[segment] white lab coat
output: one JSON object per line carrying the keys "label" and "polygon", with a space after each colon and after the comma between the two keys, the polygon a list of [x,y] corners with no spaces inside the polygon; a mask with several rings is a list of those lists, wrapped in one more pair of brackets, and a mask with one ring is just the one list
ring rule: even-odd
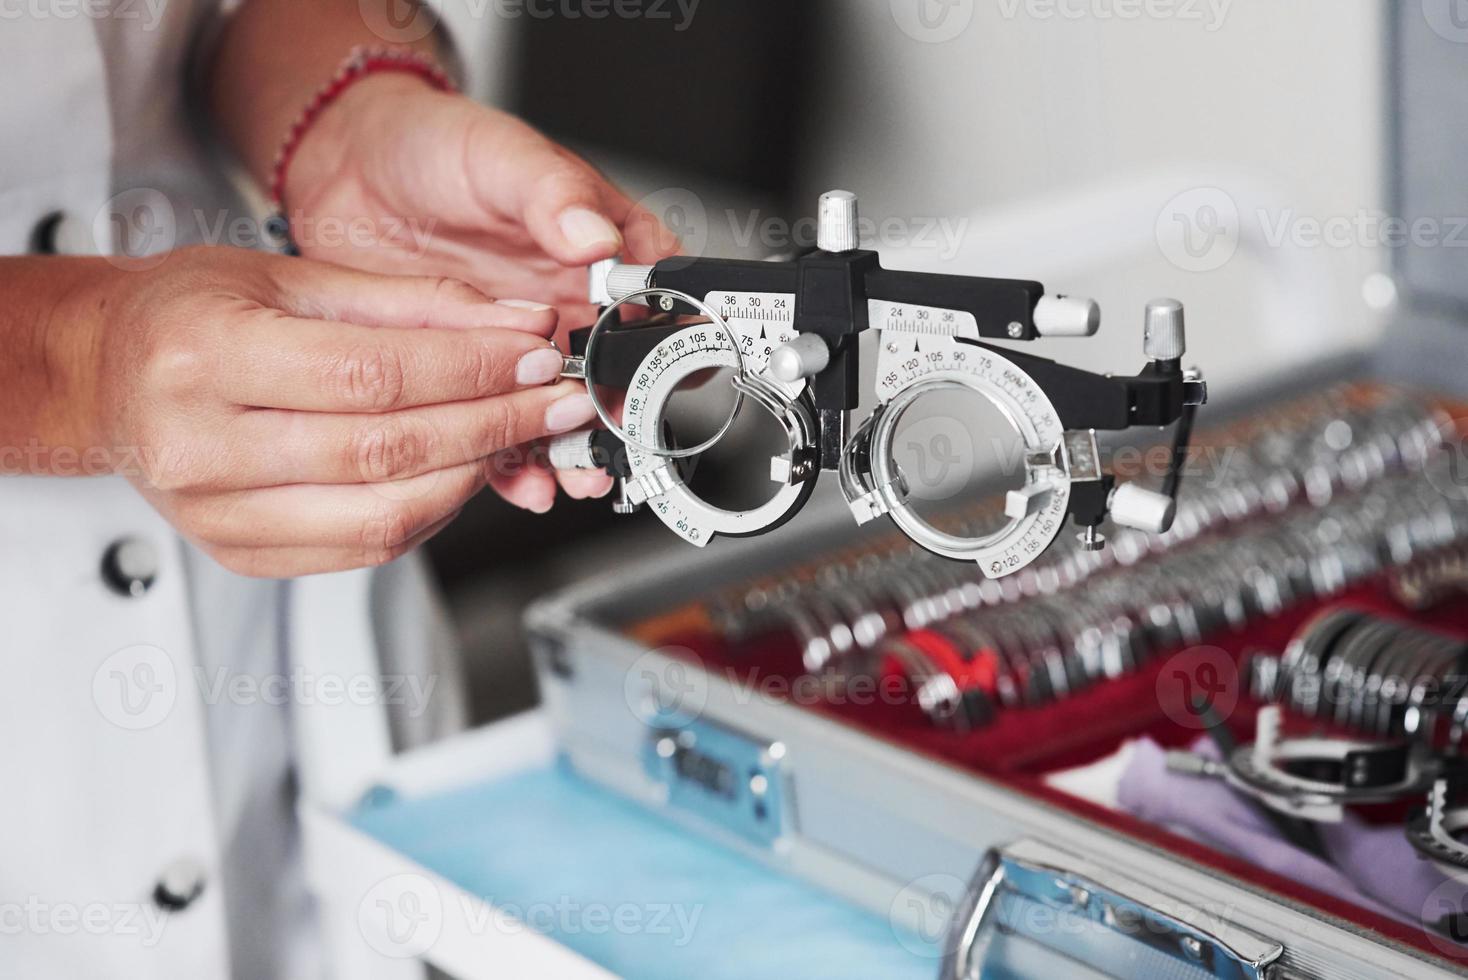
{"label": "white lab coat", "polygon": [[[331,974],[300,865],[301,842],[293,817],[301,782],[318,783],[337,746],[302,743],[334,728],[305,719],[300,697],[280,698],[303,659],[315,670],[383,669],[435,680],[430,703],[414,703],[361,741],[370,748],[419,742],[461,723],[455,668],[421,568],[410,562],[367,573],[289,583],[239,579],[185,543],[121,477],[0,476],[0,845],[0,973],[6,976],[139,978],[312,977]],[[175,218],[171,237],[155,244],[185,244],[200,237],[195,207],[212,218],[238,205],[184,118],[185,63],[211,4],[186,0],[110,0],[106,3],[11,5],[0,25],[0,78],[6,90],[0,126],[0,254],[26,253],[41,237],[63,254],[110,250],[136,217],[132,203],[166,201]],[[149,587],[120,593],[101,572],[105,552],[123,538],[142,542],[153,557]],[[358,778],[343,755],[347,777],[325,791],[339,804]],[[332,637],[303,653],[301,635]],[[315,771],[302,774],[302,753],[312,756]],[[330,616],[358,617],[333,629]]]}

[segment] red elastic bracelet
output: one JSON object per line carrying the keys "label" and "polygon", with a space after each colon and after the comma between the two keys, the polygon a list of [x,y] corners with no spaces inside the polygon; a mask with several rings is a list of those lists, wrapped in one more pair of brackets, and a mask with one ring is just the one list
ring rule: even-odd
{"label": "red elastic bracelet", "polygon": [[286,254],[299,254],[291,238],[283,199],[284,187],[288,169],[305,135],[323,111],[359,80],[380,72],[403,72],[419,76],[439,91],[457,91],[457,86],[439,64],[424,54],[410,49],[360,46],[353,49],[328,82],[313,95],[288,130],[272,166],[269,191],[270,203],[273,213],[267,222],[267,231]]}

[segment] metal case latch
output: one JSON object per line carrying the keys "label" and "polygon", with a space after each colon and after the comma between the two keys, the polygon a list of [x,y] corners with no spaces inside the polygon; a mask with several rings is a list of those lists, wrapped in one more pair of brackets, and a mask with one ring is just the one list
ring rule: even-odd
{"label": "metal case latch", "polygon": [[781,768],[786,753],[783,743],[757,739],[703,719],[685,721],[664,717],[653,723],[644,755],[645,771],[665,789],[665,803],[759,845],[770,846],[783,835],[786,816],[785,788]]}

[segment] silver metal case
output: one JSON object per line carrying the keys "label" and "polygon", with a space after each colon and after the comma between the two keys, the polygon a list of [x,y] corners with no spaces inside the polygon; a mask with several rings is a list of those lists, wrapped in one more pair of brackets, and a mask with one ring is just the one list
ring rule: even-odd
{"label": "silver metal case", "polygon": [[[987,917],[985,931],[1002,920],[1004,938],[977,936],[979,944],[1011,966],[1050,964],[1068,976],[1083,975],[1056,943],[1074,932],[1058,929],[1027,938],[1012,922],[1014,910],[1034,906],[1089,922],[1094,932],[1083,944],[1097,956],[1091,976],[1136,976],[1162,962],[1175,977],[1371,978],[1460,976],[1454,965],[1135,839],[988,779],[863,733],[803,707],[752,694],[748,687],[675,654],[647,649],[617,625],[648,610],[667,608],[739,573],[794,557],[763,545],[735,544],[716,557],[700,553],[616,573],[536,605],[527,615],[544,701],[557,730],[564,759],[581,775],[659,811],[669,819],[848,898],[935,943],[940,942],[965,899],[970,881],[994,876],[1011,916]],[[949,949],[943,976],[965,977],[957,950]],[[1131,929],[1116,927],[1124,909],[1134,909]],[[1064,889],[1030,887],[1043,881],[1067,883]]]}

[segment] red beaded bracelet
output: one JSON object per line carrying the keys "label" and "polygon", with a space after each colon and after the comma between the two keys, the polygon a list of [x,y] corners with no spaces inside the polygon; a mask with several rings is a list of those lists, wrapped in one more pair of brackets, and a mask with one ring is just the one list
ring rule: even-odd
{"label": "red beaded bracelet", "polygon": [[272,214],[265,225],[268,233],[285,254],[299,254],[291,236],[283,198],[287,171],[305,135],[323,111],[355,83],[373,74],[384,72],[403,72],[419,76],[439,91],[456,91],[457,87],[449,76],[434,60],[419,52],[409,49],[359,46],[353,49],[334,74],[311,98],[288,130],[273,163],[269,191]]}

